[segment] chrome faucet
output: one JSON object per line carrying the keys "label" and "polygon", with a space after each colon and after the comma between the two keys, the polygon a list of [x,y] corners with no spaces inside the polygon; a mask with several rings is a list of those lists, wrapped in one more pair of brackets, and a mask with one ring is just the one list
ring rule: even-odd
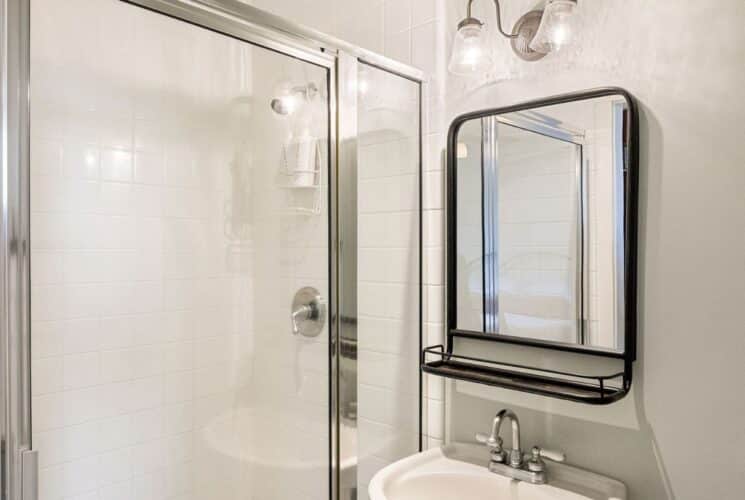
{"label": "chrome faucet", "polygon": [[522,452],[520,444],[520,431],[519,420],[516,414],[512,410],[504,409],[497,413],[493,420],[492,425],[491,434],[484,440],[481,434],[477,435],[477,439],[488,445],[491,449],[492,460],[501,463],[505,463],[508,457],[506,452],[502,447],[503,442],[500,436],[500,431],[503,420],[506,418],[510,419],[512,427],[512,449],[509,455],[509,464],[514,467],[519,467],[522,462]]}
{"label": "chrome faucet", "polygon": [[[562,463],[565,459],[565,455],[561,452],[554,452],[537,447],[533,447],[529,456],[524,456],[520,442],[520,428],[518,416],[511,410],[503,409],[497,413],[493,420],[491,432],[488,436],[480,433],[476,435],[476,439],[490,448],[490,461],[488,467],[490,471],[510,478],[535,484],[545,484],[547,480],[546,466],[543,458]],[[500,435],[501,425],[505,418],[510,419],[512,432],[512,449],[506,451],[503,446],[503,441]]]}

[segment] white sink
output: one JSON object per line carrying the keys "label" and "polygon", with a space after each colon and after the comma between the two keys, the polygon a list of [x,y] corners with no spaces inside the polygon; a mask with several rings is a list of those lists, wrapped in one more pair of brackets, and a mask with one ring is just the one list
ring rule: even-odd
{"label": "white sink", "polygon": [[627,499],[625,486],[618,481],[568,465],[548,463],[549,485],[536,485],[512,480],[487,470],[488,454],[483,446],[458,443],[420,453],[398,461],[379,471],[372,479],[369,486],[370,500],[623,500]]}

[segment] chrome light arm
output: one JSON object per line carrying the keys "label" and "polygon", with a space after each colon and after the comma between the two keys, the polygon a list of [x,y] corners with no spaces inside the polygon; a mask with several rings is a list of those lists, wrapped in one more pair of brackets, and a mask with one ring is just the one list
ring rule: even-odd
{"label": "chrome light arm", "polygon": [[[500,5],[499,0],[493,0],[494,2],[496,11],[497,27],[501,35],[509,39],[513,39],[518,37],[518,33],[509,33],[505,32],[502,26],[501,9]],[[472,5],[475,0],[468,0],[467,9],[467,19],[473,19],[472,14]]]}

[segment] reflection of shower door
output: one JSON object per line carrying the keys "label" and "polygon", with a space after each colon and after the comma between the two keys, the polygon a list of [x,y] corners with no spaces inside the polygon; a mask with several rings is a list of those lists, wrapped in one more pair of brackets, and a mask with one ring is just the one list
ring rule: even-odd
{"label": "reflection of shower door", "polygon": [[[484,220],[492,225],[484,229],[485,259],[484,267],[485,325],[492,333],[564,343],[582,343],[581,271],[582,267],[581,180],[582,146],[560,134],[561,130],[551,131],[546,126],[542,129],[528,121],[484,120],[485,134],[491,141],[484,145],[484,178],[493,180],[484,184]],[[487,314],[491,314],[492,322],[486,321]]]}
{"label": "reflection of shower door", "polygon": [[[31,198],[31,306],[33,443],[39,454],[40,499],[328,499],[330,484],[330,323],[315,337],[293,335],[289,311],[295,291],[310,285],[318,290],[333,312],[329,251],[330,103],[333,59],[293,49],[291,58],[273,41],[270,50],[115,0],[81,0],[74,5],[56,0],[33,0],[31,18],[32,55]],[[293,100],[293,113],[281,117],[269,104],[277,97]],[[318,93],[292,93],[293,87],[316,86]]]}

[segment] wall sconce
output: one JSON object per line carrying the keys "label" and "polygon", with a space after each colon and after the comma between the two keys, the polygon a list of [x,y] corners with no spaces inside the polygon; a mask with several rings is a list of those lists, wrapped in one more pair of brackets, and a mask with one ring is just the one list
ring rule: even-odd
{"label": "wall sconce", "polygon": [[[559,50],[571,41],[574,33],[573,26],[574,15],[577,5],[577,0],[546,0],[542,9],[537,8],[526,13],[517,21],[510,33],[505,32],[502,26],[500,0],[493,0],[496,8],[496,24],[498,31],[503,37],[510,39],[512,48],[516,55],[526,61],[537,61],[550,52]],[[468,0],[466,18],[460,22],[454,40],[452,52],[448,68],[452,73],[460,75],[470,75],[484,73],[493,67],[493,58],[487,34],[482,21],[472,16],[472,5],[475,0]]]}

